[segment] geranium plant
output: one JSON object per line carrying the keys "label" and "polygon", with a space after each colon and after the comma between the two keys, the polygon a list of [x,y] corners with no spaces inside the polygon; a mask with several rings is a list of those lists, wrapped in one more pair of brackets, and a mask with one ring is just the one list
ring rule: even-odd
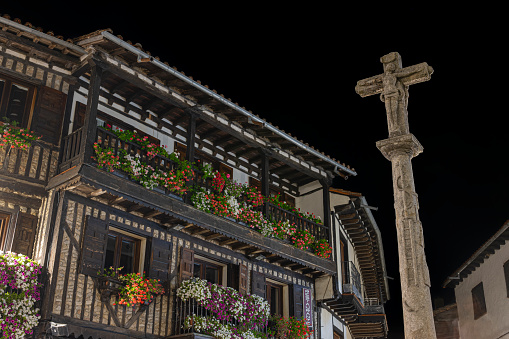
{"label": "geranium plant", "polygon": [[119,275],[117,279],[126,284],[120,289],[118,305],[122,305],[131,306],[149,304],[157,294],[164,294],[164,289],[158,280],[145,278],[143,274],[137,273],[131,273],[123,275]]}
{"label": "geranium plant", "polygon": [[291,235],[291,239],[294,246],[302,250],[307,250],[314,244],[315,240],[315,238],[308,230],[304,229],[298,229],[298,231],[297,229],[292,237]]}
{"label": "geranium plant", "polygon": [[319,239],[314,242],[313,247],[314,253],[319,256],[325,258],[329,258],[332,252],[332,248],[327,241],[328,240],[323,239]]}
{"label": "geranium plant", "polygon": [[23,150],[27,150],[31,146],[32,142],[41,138],[41,136],[38,136],[32,131],[18,127],[18,122],[14,121],[10,122],[8,119],[4,118],[4,123],[0,124],[0,146],[7,146],[10,148],[17,148]]}
{"label": "geranium plant", "polygon": [[275,323],[273,327],[269,329],[268,333],[273,336],[277,339],[306,339],[310,338],[313,332],[306,324],[304,319],[297,319],[293,317],[288,318],[277,315],[271,316],[271,320]]}
{"label": "geranium plant", "polygon": [[40,300],[40,285],[37,280],[38,276],[41,272],[41,266],[36,262],[23,255],[10,252],[4,252],[0,251],[0,337],[12,339],[25,338],[25,335],[29,335],[33,333],[32,329],[37,325],[40,317],[38,309],[34,307],[36,301]]}

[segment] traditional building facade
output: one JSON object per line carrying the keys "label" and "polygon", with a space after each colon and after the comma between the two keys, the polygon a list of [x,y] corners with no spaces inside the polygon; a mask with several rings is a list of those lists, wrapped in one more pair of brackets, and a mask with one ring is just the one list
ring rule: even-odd
{"label": "traditional building facade", "polygon": [[[388,334],[383,304],[389,298],[381,237],[369,205],[361,194],[330,188],[333,178],[357,175],[353,169],[320,152],[152,56],[146,51],[105,29],[68,41],[17,19],[2,16],[0,25],[0,115],[43,137],[27,150],[0,147],[0,250],[24,253],[44,266],[40,325],[36,330],[36,337],[103,338],[132,338],[201,337],[193,324],[184,328],[183,323],[194,306],[179,299],[175,292],[184,280],[194,277],[231,287],[243,294],[255,294],[269,300],[271,312],[287,317],[304,318],[314,338],[381,338]],[[329,258],[295,246],[288,240],[263,235],[248,222],[203,210],[191,192],[212,187],[211,179],[206,179],[204,168],[222,173],[236,182],[256,187],[267,199],[256,211],[272,222],[287,222],[314,239],[322,241],[333,249]],[[118,304],[113,280],[105,280],[99,272],[110,266],[140,273],[161,281],[166,291],[148,304],[131,308]],[[155,170],[180,176],[181,164],[191,164],[193,171],[183,186],[149,185],[139,172],[127,172],[112,162],[127,156],[135,163],[139,158]],[[118,136],[119,131],[135,131],[142,142],[129,141]],[[166,156],[153,153],[148,145],[165,145]],[[289,205],[322,219],[290,211]],[[112,164],[108,165],[103,159],[108,151]]]}
{"label": "traditional building facade", "polygon": [[507,222],[487,241],[460,267],[444,282],[444,287],[454,288],[456,300],[459,333],[459,337],[463,339],[476,338],[509,338],[509,324],[508,320],[509,308],[509,246],[506,242],[509,238],[509,222]]}

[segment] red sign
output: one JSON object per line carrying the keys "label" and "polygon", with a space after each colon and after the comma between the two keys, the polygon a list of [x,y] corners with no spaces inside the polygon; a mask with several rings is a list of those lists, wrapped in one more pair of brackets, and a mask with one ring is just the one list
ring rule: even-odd
{"label": "red sign", "polygon": [[303,299],[304,317],[307,326],[311,328],[313,327],[312,308],[312,299],[311,290],[307,288],[303,288]]}

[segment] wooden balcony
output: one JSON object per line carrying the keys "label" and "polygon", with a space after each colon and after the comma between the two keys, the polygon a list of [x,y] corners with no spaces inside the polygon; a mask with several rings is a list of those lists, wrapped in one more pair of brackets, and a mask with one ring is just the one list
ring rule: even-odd
{"label": "wooden balcony", "polygon": [[[337,298],[323,301],[323,303],[346,322],[354,338],[362,338],[366,337],[375,338],[386,338],[388,329],[385,313],[381,297],[372,297],[366,292],[372,290],[377,287],[363,284],[360,274],[353,262],[342,262],[342,290],[341,295]],[[380,292],[379,296],[383,295]]]}
{"label": "wooden balcony", "polygon": [[[109,205],[116,205],[128,211],[139,213],[148,218],[154,218],[159,223],[173,229],[179,229],[192,236],[199,236],[216,242],[221,246],[229,245],[232,249],[242,251],[251,258],[262,256],[270,263],[278,263],[293,270],[315,275],[334,274],[335,266],[333,261],[296,248],[287,241],[265,237],[245,224],[198,210],[191,203],[189,194],[178,194],[162,187],[147,189],[123,171],[116,169],[112,172],[99,168],[93,158],[85,159],[83,155],[88,141],[83,142],[83,131],[79,129],[64,138],[62,145],[62,160],[59,168],[60,174],[51,181],[47,188],[61,186],[71,186],[84,195],[98,199]],[[138,156],[141,161],[155,168],[165,171],[174,170],[177,165],[172,159],[159,155],[152,157],[148,156],[141,146],[132,142],[119,140],[114,133],[102,128],[97,128],[95,141],[99,147],[112,149],[112,156],[125,155]],[[325,226],[296,215],[273,204],[266,202],[262,209],[267,218],[276,221],[290,220],[299,229],[305,229],[318,239],[329,239],[329,229]],[[195,178],[188,185],[196,184],[205,187],[209,186],[210,182],[203,180],[199,169],[195,168]]]}
{"label": "wooden balcony", "polygon": [[[45,196],[46,192],[44,188],[48,181],[52,177],[57,173],[59,152],[58,147],[41,142],[34,141],[28,150],[23,150],[15,148],[9,148],[6,146],[0,146],[0,180],[1,184],[12,192],[26,193],[35,197],[24,197],[22,202],[24,206],[28,206],[36,208],[40,205],[40,199],[34,198]],[[10,201],[16,199],[13,195],[4,191],[0,193],[0,197],[7,194]]]}

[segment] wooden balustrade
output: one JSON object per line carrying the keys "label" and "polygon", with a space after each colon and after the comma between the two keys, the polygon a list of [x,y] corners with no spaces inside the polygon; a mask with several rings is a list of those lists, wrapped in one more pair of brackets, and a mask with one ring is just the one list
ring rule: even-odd
{"label": "wooden balustrade", "polygon": [[[167,172],[174,170],[179,166],[169,158],[159,155],[148,155],[147,150],[138,144],[128,141],[120,140],[115,133],[102,128],[98,128],[96,136],[97,145],[103,149],[111,149],[113,157],[129,155],[132,157],[139,157],[140,161],[156,170]],[[325,239],[329,242],[329,231],[327,226],[320,224],[291,212],[269,202],[265,202],[265,208],[261,209],[267,219],[277,222],[286,220],[295,225],[298,230],[306,230],[317,239]],[[83,134],[82,129],[79,129],[64,138],[62,162],[60,168],[60,172],[72,167],[83,152],[80,145],[84,145],[81,141]],[[198,185],[208,190],[212,187],[210,179],[204,180],[202,171],[194,167],[195,177],[188,182],[188,186]],[[189,203],[190,203],[189,196],[179,196]],[[169,191],[163,188],[157,188],[169,195]],[[90,161],[85,158],[85,162]]]}
{"label": "wooden balustrade", "polygon": [[27,150],[23,150],[16,148],[11,148],[7,146],[0,147],[0,174],[6,175],[27,181],[42,184],[47,183],[48,179],[57,173],[58,153],[58,148],[43,142],[33,141],[31,146]]}

